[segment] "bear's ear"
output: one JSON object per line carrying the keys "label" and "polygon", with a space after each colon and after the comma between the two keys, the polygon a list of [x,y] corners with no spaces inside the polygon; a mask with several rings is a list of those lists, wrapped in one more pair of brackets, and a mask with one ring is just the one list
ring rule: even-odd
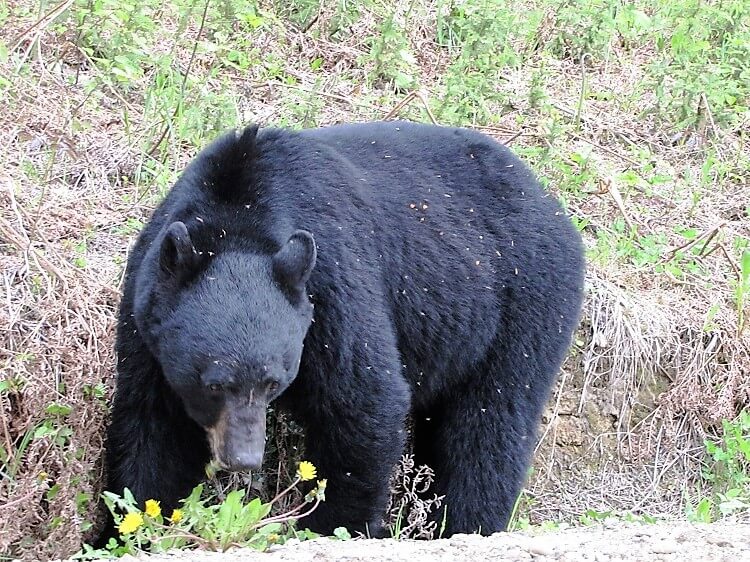
{"label": "bear's ear", "polygon": [[196,257],[191,239],[188,230],[183,222],[178,221],[172,223],[167,230],[161,244],[159,260],[162,271],[169,275],[174,276],[180,275],[188,271],[194,265]]}
{"label": "bear's ear", "polygon": [[316,262],[316,250],[314,238],[311,233],[297,229],[277,253],[272,257],[273,272],[275,279],[284,286],[301,290],[309,278]]}

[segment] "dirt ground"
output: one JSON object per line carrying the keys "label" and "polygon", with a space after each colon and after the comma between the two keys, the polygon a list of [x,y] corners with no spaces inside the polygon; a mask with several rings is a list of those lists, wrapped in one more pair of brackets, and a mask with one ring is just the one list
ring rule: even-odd
{"label": "dirt ground", "polygon": [[539,533],[524,532],[500,533],[487,538],[474,535],[458,535],[451,538],[431,541],[361,540],[349,540],[321,539],[273,547],[269,553],[261,553],[245,549],[234,549],[223,553],[186,551],[154,556],[126,557],[121,560],[134,560],[139,559],[157,562],[189,560],[194,562],[315,561],[356,562],[363,560],[398,561],[420,562],[425,561],[472,561],[477,560],[508,561],[561,562],[626,560],[659,562],[692,560],[704,562],[737,562],[750,561],[750,522],[725,520],[710,524],[691,524],[683,522],[664,522],[655,524],[607,522],[594,526]]}

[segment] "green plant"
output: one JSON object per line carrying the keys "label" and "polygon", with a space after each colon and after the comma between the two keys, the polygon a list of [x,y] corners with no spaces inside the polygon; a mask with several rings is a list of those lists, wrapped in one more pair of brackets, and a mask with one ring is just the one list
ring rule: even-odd
{"label": "green plant", "polygon": [[742,0],[730,0],[718,3],[708,3],[697,0],[683,0],[676,3],[660,3],[663,31],[657,35],[656,46],[661,56],[650,67],[651,77],[644,86],[656,92],[657,112],[673,122],[677,131],[691,126],[705,126],[709,120],[719,124],[733,123],[746,112],[750,99],[750,69],[737,62],[750,59],[750,5]]}
{"label": "green plant", "polygon": [[607,58],[615,42],[628,49],[642,44],[647,35],[653,31],[654,24],[651,17],[637,5],[616,0],[597,0],[586,2],[572,0],[563,2],[555,14],[554,28],[549,45],[553,53],[562,58],[570,58],[578,60],[587,55],[595,59]]}
{"label": "green plant", "polygon": [[443,515],[441,519],[441,522],[438,535],[438,538],[442,538],[445,532],[445,530],[447,526],[447,505],[445,505],[443,509]]}
{"label": "green plant", "polygon": [[152,1],[141,2],[133,0],[78,0],[75,12],[77,21],[75,26],[78,36],[76,41],[80,48],[104,71],[102,75],[105,79],[112,78],[111,84],[118,84],[124,87],[131,86],[143,77],[145,66],[157,63],[149,53],[149,45],[157,29],[155,13],[160,4]]}
{"label": "green plant", "polygon": [[723,420],[722,425],[722,435],[718,441],[705,441],[705,448],[710,459],[706,464],[702,473],[703,479],[711,485],[711,496],[702,498],[694,509],[689,503],[686,509],[689,518],[700,521],[712,521],[719,517],[725,516],[750,509],[750,411],[745,410],[734,420]]}
{"label": "green plant", "polygon": [[584,54],[595,55],[600,55],[608,51],[615,31],[615,19],[617,11],[617,3],[606,0],[597,0],[585,3],[573,1],[563,2],[555,17],[555,31],[550,46],[554,54],[562,58],[580,59]]}
{"label": "green plant", "polygon": [[398,18],[398,12],[394,10],[384,21],[380,27],[380,33],[373,38],[369,54],[365,58],[375,62],[374,79],[379,80],[385,80],[393,83],[396,89],[403,90],[417,87],[417,61],[408,42],[406,31],[414,4],[414,0],[409,5],[403,17]]}
{"label": "green plant", "polygon": [[369,0],[354,2],[343,0],[338,0],[324,3],[319,0],[296,0],[286,1],[274,0],[273,7],[275,13],[291,22],[295,26],[314,36],[323,36],[328,39],[335,41],[344,40],[350,33],[350,29],[353,24],[360,20],[363,14],[383,7],[380,2]]}
{"label": "green plant", "polygon": [[399,508],[395,521],[391,530],[391,537],[397,540],[401,538],[401,534],[404,514],[403,512],[404,506],[403,503]]}
{"label": "green plant", "polygon": [[747,324],[746,308],[750,302],[750,250],[745,249],[741,254],[739,278],[735,290],[735,302],[738,315],[738,335],[741,336]]}
{"label": "green plant", "polygon": [[[516,499],[513,508],[508,526],[509,531],[525,529],[529,527],[529,522],[528,518],[520,516],[521,506],[528,507],[529,499],[524,489],[522,491]],[[532,469],[528,471],[531,473]]]}
{"label": "green plant", "polygon": [[507,93],[497,86],[503,79],[502,70],[520,63],[523,54],[517,50],[534,31],[541,16],[538,11],[526,10],[523,19],[517,10],[501,0],[469,0],[459,3],[440,3],[436,34],[438,44],[454,56],[442,82],[443,92],[442,101],[436,109],[437,118],[447,123],[486,122],[492,123],[499,118],[499,107],[507,102]]}
{"label": "green plant", "polygon": [[635,522],[645,524],[653,524],[658,521],[655,517],[645,514],[635,514],[631,512],[617,512],[612,510],[600,511],[593,509],[587,509],[579,518],[579,522],[583,525],[591,525],[599,523],[606,520],[613,520],[629,522]]}
{"label": "green plant", "polygon": [[685,514],[688,521],[702,523],[711,523],[714,519],[712,515],[713,507],[711,500],[707,498],[702,498],[694,508],[688,496],[686,503]]}
{"label": "green plant", "polygon": [[298,27],[305,29],[309,28],[312,22],[318,19],[320,12],[321,4],[321,0],[297,0],[285,1],[277,0],[273,2],[274,11],[281,16],[285,18]]}
{"label": "green plant", "polygon": [[338,527],[334,529],[333,534],[334,537],[340,540],[348,540],[352,538],[350,533],[346,527]]}
{"label": "green plant", "polygon": [[96,550],[86,546],[77,554],[76,559],[94,559],[104,556],[122,556],[126,554],[135,554],[146,549],[153,553],[162,552],[172,549],[199,548],[224,551],[233,546],[247,547],[262,551],[274,544],[281,544],[293,536],[301,540],[318,536],[308,531],[297,531],[294,527],[296,520],[312,512],[325,498],[326,480],[318,480],[316,485],[305,497],[303,503],[283,513],[269,516],[273,505],[292,491],[300,482],[314,479],[316,475],[315,466],[304,460],[299,465],[296,477],[293,483],[266,504],[257,498],[245,502],[245,490],[232,490],[220,503],[209,503],[212,498],[204,496],[203,484],[196,486],[188,497],[182,501],[182,506],[167,516],[163,514],[159,502],[153,499],[146,500],[145,509],[141,510],[131,492],[126,488],[122,496],[109,492],[102,494],[105,503],[112,514],[119,533],[119,539],[111,539],[105,549]]}

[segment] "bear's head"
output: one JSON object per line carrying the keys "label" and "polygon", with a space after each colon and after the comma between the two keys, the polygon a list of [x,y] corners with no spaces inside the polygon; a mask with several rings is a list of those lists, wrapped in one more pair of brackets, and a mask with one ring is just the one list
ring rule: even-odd
{"label": "bear's head", "polygon": [[151,267],[142,268],[140,290],[135,296],[135,321],[161,366],[166,382],[180,398],[188,415],[206,430],[214,458],[223,469],[236,470],[259,468],[263,459],[267,406],[287,388],[297,375],[306,334],[312,320],[312,307],[304,287],[316,263],[316,246],[311,233],[297,229],[274,251],[252,251],[242,247],[228,248],[208,258],[194,248],[192,235],[185,223],[175,220],[163,230],[145,258]]}

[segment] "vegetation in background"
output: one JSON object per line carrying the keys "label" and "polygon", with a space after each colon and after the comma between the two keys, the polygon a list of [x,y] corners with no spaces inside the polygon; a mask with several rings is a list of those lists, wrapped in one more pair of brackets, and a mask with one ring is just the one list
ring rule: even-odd
{"label": "vegetation in background", "polygon": [[[474,127],[506,143],[531,163],[546,186],[562,199],[586,241],[590,263],[588,308],[568,366],[580,372],[564,378],[550,406],[558,413],[566,384],[578,384],[585,432],[621,436],[614,449],[635,466],[659,467],[647,472],[685,479],[683,485],[662,487],[649,480],[633,504],[663,493],[662,509],[684,515],[681,490],[690,489],[688,517],[706,520],[747,509],[748,427],[750,352],[748,321],[750,302],[750,65],[750,3],[743,0],[527,1],[476,0],[344,1],[293,0],[24,0],[0,4],[0,265],[7,309],[0,312],[0,556],[36,559],[74,553],[100,521],[95,508],[100,491],[102,436],[113,379],[112,333],[126,248],[185,163],[220,132],[249,122],[294,127],[397,117]],[[300,429],[274,412],[266,468],[258,474],[213,478],[206,489],[218,498],[216,506],[196,500],[183,520],[200,546],[248,539],[218,530],[217,513],[236,508],[234,522],[285,513],[305,500],[293,490],[278,496],[293,480],[301,452]],[[537,502],[531,490],[519,505],[515,526],[562,519],[572,508],[553,513],[554,497]],[[573,523],[589,522],[616,509],[591,499],[592,487],[583,484],[562,501],[583,502]],[[585,399],[595,393],[609,394],[611,426],[600,429],[586,411]],[[144,518],[122,553],[170,528],[161,516]],[[394,534],[420,533],[404,503],[394,503]],[[554,457],[535,472],[530,488],[561,477],[550,472]],[[552,423],[544,429],[545,442],[578,437],[558,434]],[[705,459],[688,452],[702,446],[706,434]],[[111,499],[132,510],[127,498]]]}

